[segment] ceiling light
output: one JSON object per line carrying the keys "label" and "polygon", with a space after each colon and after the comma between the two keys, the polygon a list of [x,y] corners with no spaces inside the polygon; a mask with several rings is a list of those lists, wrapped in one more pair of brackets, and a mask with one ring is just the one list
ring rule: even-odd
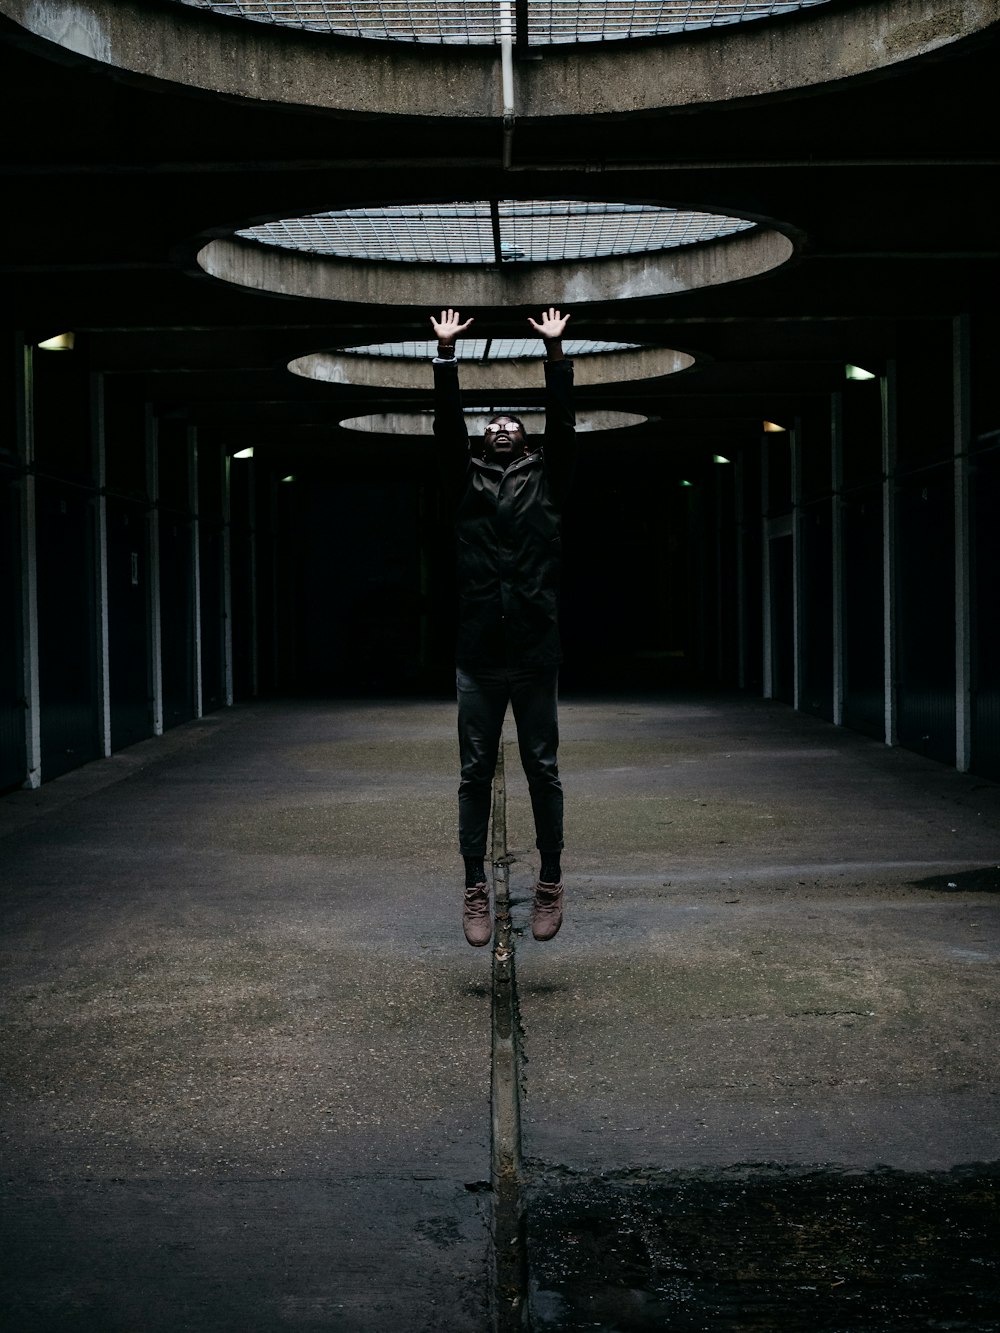
{"label": "ceiling light", "polygon": [[281,478],[282,483],[290,483],[296,480],[294,474],[290,474]]}
{"label": "ceiling light", "polygon": [[235,453],[231,456],[236,459],[248,459],[254,457],[254,450],[252,446],[233,452]]}
{"label": "ceiling light", "polygon": [[847,364],[845,367],[845,376],[848,380],[857,381],[868,381],[876,378],[875,373],[853,364]]}
{"label": "ceiling light", "polygon": [[682,487],[687,487],[689,488],[694,486],[694,483],[689,480],[682,479],[679,484]]}
{"label": "ceiling light", "polygon": [[762,424],[763,431],[766,433],[777,433],[786,432],[787,428],[784,426],[774,422],[765,420]]}
{"label": "ceiling light", "polygon": [[74,332],[64,332],[38,342],[37,346],[40,350],[51,351],[74,351],[75,337]]}
{"label": "ceiling light", "polygon": [[718,454],[714,454],[712,462],[716,464],[727,464],[732,463],[730,459],[724,456]]}

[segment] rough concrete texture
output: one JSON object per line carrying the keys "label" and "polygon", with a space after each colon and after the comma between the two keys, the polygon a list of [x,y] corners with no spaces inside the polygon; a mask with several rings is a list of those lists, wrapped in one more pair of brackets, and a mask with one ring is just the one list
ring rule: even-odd
{"label": "rough concrete texture", "polygon": [[[533,309],[548,303],[578,306],[609,300],[638,299],[741,281],[775,269],[792,258],[796,247],[781,231],[762,227],[700,244],[625,255],[495,269],[487,266],[461,265],[448,272],[447,289],[457,307],[487,310]],[[317,300],[362,302],[372,306],[440,308],[443,302],[441,275],[436,266],[336,259],[244,240],[227,238],[212,240],[198,252],[197,262],[211,277],[253,290]],[[320,353],[300,358],[292,365],[297,373],[330,382],[399,387],[425,384],[426,363],[393,358],[348,358]],[[675,373],[690,365],[692,358],[674,349],[650,349],[637,353],[610,353],[583,359],[582,383],[618,382]],[[526,375],[524,365],[510,361],[484,363],[469,387],[486,390],[519,388]]]}
{"label": "rough concrete texture", "polygon": [[[467,948],[459,926],[453,705],[412,702],[256,705],[209,717],[0,804],[0,883],[4,902],[5,1168],[3,1323],[10,1330],[482,1330],[490,1325],[490,953]],[[749,1282],[746,1245],[776,1246],[768,1217],[790,1234],[816,1220],[802,1201],[802,1180],[842,1222],[831,1286],[865,1262],[866,1207],[837,1201],[840,1175],[870,1181],[884,1219],[938,1190],[921,1242],[944,1234],[948,1207],[963,1208],[963,1246],[995,1293],[996,1265],[982,1245],[996,1178],[973,1164],[1000,1160],[995,1002],[999,936],[1000,787],[757,700],[564,701],[562,765],[567,792],[568,920],[551,944],[531,940],[526,905],[535,867],[526,793],[511,744],[507,766],[507,816],[523,1053],[522,1112],[534,1324],[555,1329],[680,1328],[931,1328],[945,1325],[774,1316],[737,1320],[718,1292],[728,1262]],[[585,1232],[604,1256],[600,1283],[574,1304],[571,1257]],[[707,1219],[734,1206],[750,1219],[727,1251]],[[924,1260],[882,1246],[880,1278],[891,1286]],[[628,1233],[641,1212],[647,1267],[606,1235]],[[713,1296],[695,1311],[709,1254],[719,1255]],[[958,1169],[976,1178],[965,1194],[929,1173]],[[979,1302],[962,1328],[999,1328]],[[876,1166],[907,1173],[894,1195]]]}
{"label": "rough concrete texture", "polygon": [[[504,110],[496,47],[342,41],[326,34],[321,42],[293,28],[274,34],[268,24],[221,24],[197,6],[156,8],[125,0],[0,0],[0,12],[67,58],[93,59],[140,75],[257,101],[383,114],[498,120]],[[543,59],[517,65],[516,108],[519,119],[625,112],[757,97],[868,74],[926,55],[997,21],[995,0],[869,0],[863,5],[819,5],[794,16],[793,23],[746,22],[632,47],[624,61],[619,41],[546,47]]]}

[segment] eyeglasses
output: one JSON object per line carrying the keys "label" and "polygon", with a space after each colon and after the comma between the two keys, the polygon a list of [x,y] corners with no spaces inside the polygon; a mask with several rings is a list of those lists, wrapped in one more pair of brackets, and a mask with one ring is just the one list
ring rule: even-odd
{"label": "eyeglasses", "polygon": [[522,431],[522,427],[516,422],[511,422],[507,423],[501,422],[491,422],[485,426],[484,433],[497,432],[502,431],[509,434],[512,430]]}

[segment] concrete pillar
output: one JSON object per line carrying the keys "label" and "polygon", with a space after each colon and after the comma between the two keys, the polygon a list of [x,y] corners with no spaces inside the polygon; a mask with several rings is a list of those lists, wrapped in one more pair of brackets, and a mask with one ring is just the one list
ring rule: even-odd
{"label": "concrete pillar", "polygon": [[163,735],[162,627],[161,623],[158,459],[157,421],[148,402],[145,408],[146,485],[149,505],[147,516],[147,550],[150,665],[150,692],[153,735]]}
{"label": "concrete pillar", "polygon": [[204,715],[202,648],[200,551],[200,534],[197,427],[187,426],[186,433],[187,467],[188,471],[188,505],[191,515],[190,525],[192,596],[191,600],[193,624],[192,628],[194,701],[194,717],[199,718]]}
{"label": "concrete pillar", "polygon": [[843,478],[843,394],[836,391],[831,398],[831,528],[833,589],[832,594],[832,632],[833,652],[832,675],[832,722],[838,726],[844,725],[845,683],[845,662],[844,545],[844,520],[842,504]]}
{"label": "concrete pillar", "polygon": [[897,604],[895,573],[897,544],[896,531],[895,481],[897,457],[897,403],[898,385],[896,361],[888,362],[886,375],[880,379],[882,410],[882,553],[884,692],[884,741],[891,746],[898,744],[897,677]]}
{"label": "concrete pillar", "polygon": [[952,335],[953,367],[955,554],[956,768],[963,773],[969,771],[972,757],[972,605],[971,572],[972,557],[970,515],[971,382],[970,320],[968,314],[954,318]]}
{"label": "concrete pillar", "polygon": [[91,436],[94,480],[96,488],[95,505],[95,628],[96,660],[95,666],[97,723],[99,752],[104,758],[112,754],[109,636],[108,556],[107,501],[106,493],[107,477],[105,424],[104,374],[94,372],[90,378]]}
{"label": "concrete pillar", "polygon": [[25,713],[25,774],[23,786],[32,789],[41,786],[41,747],[36,538],[36,483],[34,471],[33,349],[18,338],[15,411],[18,459],[21,469],[20,483],[21,596],[20,601],[22,658],[21,676]]}

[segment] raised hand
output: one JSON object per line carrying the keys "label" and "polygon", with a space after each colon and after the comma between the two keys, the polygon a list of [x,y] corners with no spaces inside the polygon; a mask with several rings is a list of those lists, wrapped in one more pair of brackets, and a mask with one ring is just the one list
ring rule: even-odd
{"label": "raised hand", "polygon": [[440,320],[431,315],[430,320],[439,343],[446,345],[453,345],[457,336],[463,334],[471,325],[475,321],[471,318],[462,323],[460,312],[450,308],[441,310]]}
{"label": "raised hand", "polygon": [[568,312],[564,317],[556,307],[550,307],[548,311],[542,311],[540,323],[528,316],[528,321],[537,333],[546,341],[559,340],[562,336],[570,316]]}

